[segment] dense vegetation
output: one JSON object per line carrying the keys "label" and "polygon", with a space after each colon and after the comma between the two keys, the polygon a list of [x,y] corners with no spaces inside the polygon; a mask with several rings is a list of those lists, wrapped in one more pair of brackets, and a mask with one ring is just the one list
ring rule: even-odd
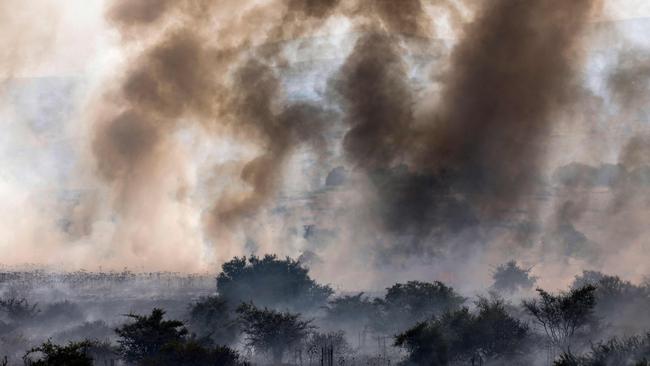
{"label": "dense vegetation", "polygon": [[[382,296],[371,297],[365,294],[336,294],[329,286],[316,283],[301,263],[292,259],[267,256],[235,259],[224,264],[212,294],[174,300],[151,300],[160,305],[147,308],[133,299],[129,306],[145,308],[140,312],[116,313],[117,318],[98,318],[96,311],[74,301],[56,301],[42,305],[5,287],[0,302],[0,355],[6,354],[5,365],[17,364],[64,366],[102,365],[120,361],[136,366],[167,365],[314,365],[376,365],[401,364],[405,366],[428,365],[538,365],[581,366],[650,365],[650,338],[647,311],[650,306],[650,287],[624,281],[617,277],[591,271],[583,272],[566,291],[552,292],[539,288],[532,292],[536,278],[512,261],[497,267],[493,274],[493,284],[484,294],[467,299],[446,283],[413,281],[391,285]],[[174,310],[172,317],[162,308],[164,304]]]}

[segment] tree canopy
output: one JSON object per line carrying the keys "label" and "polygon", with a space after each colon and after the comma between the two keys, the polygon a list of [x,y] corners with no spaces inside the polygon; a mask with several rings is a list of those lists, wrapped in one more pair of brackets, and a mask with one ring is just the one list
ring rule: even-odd
{"label": "tree canopy", "polygon": [[595,295],[596,287],[588,285],[578,288],[574,288],[567,292],[561,292],[555,295],[547,292],[541,289],[536,289],[539,295],[539,299],[528,300],[523,302],[524,308],[534,317],[536,321],[543,329],[551,344],[565,351],[569,350],[572,344],[574,338],[580,330],[595,322],[595,318],[593,315],[593,310],[596,304],[596,300]]}
{"label": "tree canopy", "polygon": [[530,275],[531,269],[526,269],[519,267],[516,261],[512,260],[504,264],[498,266],[495,270],[492,276],[494,281],[492,288],[497,291],[502,293],[511,294],[517,291],[532,289],[537,279],[536,277]]}
{"label": "tree canopy", "polygon": [[175,320],[162,320],[166,312],[161,309],[155,308],[150,315],[146,316],[134,314],[125,315],[135,321],[131,323],[126,324],[115,330],[118,336],[119,352],[126,361],[136,363],[159,354],[164,346],[170,343],[181,342],[188,333],[187,329],[184,326],[183,322]]}
{"label": "tree canopy", "polygon": [[195,339],[189,339],[185,341],[175,341],[164,345],[156,355],[148,357],[140,362],[140,366],[245,366],[248,364],[243,361],[237,352],[225,346],[211,346]]}
{"label": "tree canopy", "polygon": [[[93,359],[89,356],[88,351],[94,344],[88,341],[78,342],[72,342],[65,346],[56,345],[49,340],[43,344],[28,351],[23,358],[28,365],[35,366],[93,366]],[[36,355],[36,359],[31,358]]]}
{"label": "tree canopy", "polygon": [[456,293],[454,289],[438,281],[432,283],[417,281],[410,281],[404,284],[398,283],[387,289],[387,292],[383,300],[378,302],[384,309],[384,316],[387,317],[387,323],[399,326],[405,325],[410,326],[433,316],[439,315],[447,311],[452,311],[458,309],[465,302],[465,298]]}
{"label": "tree canopy", "polygon": [[230,344],[236,339],[238,332],[238,327],[237,320],[233,314],[233,310],[229,304],[223,297],[217,296],[209,296],[200,299],[189,306],[189,326],[191,330],[201,337],[208,337],[217,344],[224,345]]}
{"label": "tree canopy", "polygon": [[285,309],[302,310],[319,307],[325,305],[329,297],[334,293],[330,286],[317,284],[309,275],[309,270],[301,265],[301,263],[290,258],[279,259],[274,255],[267,255],[261,258],[256,256],[237,258],[223,264],[222,271],[217,278],[217,292],[231,303],[236,304],[243,302],[253,302],[257,305],[277,309]]}
{"label": "tree canopy", "polygon": [[507,314],[503,300],[496,298],[489,300],[481,297],[476,303],[476,311],[472,312],[466,307],[446,312],[440,316],[420,323],[395,337],[395,345],[404,348],[408,351],[408,362],[415,365],[447,365],[452,362],[477,362],[481,360],[490,360],[505,359],[521,355],[527,350],[529,331],[527,324]]}

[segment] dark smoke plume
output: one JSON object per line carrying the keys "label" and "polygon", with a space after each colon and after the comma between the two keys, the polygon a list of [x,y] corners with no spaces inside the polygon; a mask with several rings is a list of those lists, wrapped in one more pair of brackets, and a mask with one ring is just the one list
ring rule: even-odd
{"label": "dark smoke plume", "polygon": [[487,2],[474,23],[465,30],[465,36],[454,50],[451,61],[452,68],[446,79],[439,110],[414,142],[417,147],[415,160],[417,165],[436,173],[446,171],[457,179],[457,190],[479,196],[473,201],[482,209],[488,208],[482,201],[489,202],[489,210],[507,209],[518,203],[523,194],[529,193],[537,178],[544,147],[556,111],[576,100],[574,73],[580,65],[580,33],[587,20],[594,2],[590,0],[581,0],[568,3],[563,1],[502,1]]}
{"label": "dark smoke plume", "polygon": [[[484,218],[503,218],[524,203],[524,197],[536,189],[540,165],[544,158],[544,146],[557,111],[576,101],[574,74],[580,64],[580,33],[587,20],[594,1],[500,1],[484,2],[473,23],[466,27],[451,56],[451,68],[445,76],[439,104],[432,115],[415,119],[413,107],[415,98],[407,86],[407,73],[397,42],[384,34],[361,38],[338,75],[332,81],[333,88],[342,99],[350,129],[345,137],[344,146],[349,159],[356,167],[370,171],[377,179],[385,225],[392,232],[422,236],[449,228],[471,227],[477,223],[475,213]],[[416,13],[401,20],[411,24],[424,15],[418,7],[408,7]],[[424,245],[415,240],[417,248]]]}
{"label": "dark smoke plume", "polygon": [[250,138],[257,140],[264,151],[261,155],[243,166],[241,178],[253,188],[252,194],[242,198],[230,198],[217,202],[213,213],[217,223],[228,223],[242,216],[250,215],[274,193],[282,175],[283,164],[289,152],[303,142],[309,142],[318,151],[322,151],[325,142],[322,133],[326,112],[319,107],[304,103],[288,104],[282,107],[280,111],[275,111],[273,105],[277,95],[281,94],[281,89],[277,78],[269,67],[256,61],[250,61],[238,70],[234,76],[237,87],[229,104],[232,119],[243,129],[251,129]]}

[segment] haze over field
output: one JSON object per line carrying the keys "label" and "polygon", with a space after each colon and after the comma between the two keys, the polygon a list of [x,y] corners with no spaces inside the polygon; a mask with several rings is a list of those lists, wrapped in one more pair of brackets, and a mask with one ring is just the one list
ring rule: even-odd
{"label": "haze over field", "polygon": [[490,269],[513,258],[540,277],[538,284],[553,289],[566,287],[581,270],[594,269],[639,282],[649,274],[650,123],[650,7],[647,1],[619,0],[590,1],[336,0],[241,1],[0,0],[0,118],[0,264],[11,266],[34,264],[66,270],[130,269],[150,271],[213,272],[234,256],[272,253],[301,259],[319,281],[343,290],[380,289],[398,281],[439,279],[468,292],[490,284]]}

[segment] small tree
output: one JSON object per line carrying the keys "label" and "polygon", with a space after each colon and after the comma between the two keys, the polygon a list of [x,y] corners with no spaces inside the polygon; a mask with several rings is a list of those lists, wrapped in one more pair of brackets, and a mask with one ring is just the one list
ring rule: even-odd
{"label": "small tree", "polygon": [[244,335],[248,346],[261,351],[270,353],[275,364],[280,364],[286,351],[297,345],[301,340],[307,336],[309,330],[313,328],[310,321],[301,320],[300,314],[295,314],[287,312],[280,312],[272,310],[266,308],[260,309],[249,303],[244,303],[239,306],[237,310]]}
{"label": "small tree", "polygon": [[123,358],[128,362],[137,363],[145,359],[158,355],[163,347],[170,343],[179,342],[183,341],[188,332],[181,321],[171,320],[163,320],[165,312],[161,309],[155,308],[149,316],[145,316],[134,314],[125,315],[135,321],[125,325],[115,330],[118,336],[119,351]]}
{"label": "small tree", "polygon": [[[23,358],[26,364],[33,366],[93,366],[93,359],[88,355],[88,351],[93,345],[93,343],[86,341],[75,343],[70,343],[66,346],[55,345],[49,340],[38,347],[33,348],[26,353]],[[35,361],[31,357],[36,354],[40,355]]]}
{"label": "small tree", "polygon": [[499,265],[494,272],[492,276],[494,281],[492,288],[498,292],[511,294],[520,290],[528,290],[533,287],[537,279],[536,277],[529,275],[532,268],[524,269],[518,266],[516,261],[512,260],[505,264]]}
{"label": "small tree", "polygon": [[543,329],[548,338],[549,342],[553,345],[564,351],[569,351],[571,345],[574,337],[581,330],[589,325],[594,324],[595,320],[593,313],[594,306],[596,305],[595,294],[596,288],[591,285],[572,289],[568,293],[562,292],[556,295],[551,294],[541,289],[537,289],[540,298],[522,302],[524,307],[534,318]]}

